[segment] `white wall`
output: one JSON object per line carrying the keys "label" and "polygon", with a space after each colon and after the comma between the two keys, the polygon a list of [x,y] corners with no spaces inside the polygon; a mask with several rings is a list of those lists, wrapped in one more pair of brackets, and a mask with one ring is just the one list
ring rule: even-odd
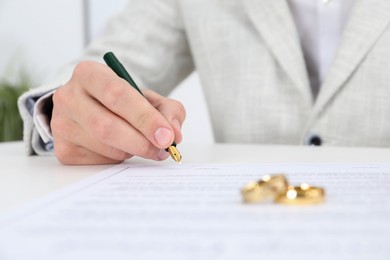
{"label": "white wall", "polygon": [[88,38],[93,38],[97,36],[103,32],[104,26],[107,21],[114,15],[127,6],[128,0],[112,0],[108,5],[106,1],[96,0],[87,0],[89,8],[89,33]]}
{"label": "white wall", "polygon": [[[36,83],[42,83],[53,76],[60,67],[80,55],[84,46],[84,32],[83,1],[77,0],[29,0],[0,0],[0,78],[13,79],[21,70],[25,69]],[[179,100],[185,105],[187,112],[187,119],[183,127],[184,143],[209,143],[214,141],[208,114],[198,76],[194,73],[186,80],[172,93],[171,97]],[[88,32],[87,38],[92,39],[102,32],[106,21],[127,4],[127,0],[114,0],[110,1],[92,0],[88,0],[89,11]]]}
{"label": "white wall", "polygon": [[69,61],[81,53],[83,47],[82,6],[81,1],[77,0],[69,0],[65,1],[61,0],[0,0],[0,78],[4,78],[12,80],[16,77],[18,77],[21,70],[26,70],[35,83],[41,83],[46,79],[50,78],[61,65]]}

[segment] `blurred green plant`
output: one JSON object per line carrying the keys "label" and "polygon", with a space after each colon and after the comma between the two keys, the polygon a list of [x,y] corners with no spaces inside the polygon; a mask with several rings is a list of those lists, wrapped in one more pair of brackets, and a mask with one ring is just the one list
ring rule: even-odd
{"label": "blurred green plant", "polygon": [[18,110],[17,101],[20,95],[26,91],[30,88],[30,84],[29,80],[25,77],[21,77],[18,83],[12,83],[5,80],[0,81],[0,142],[20,140],[23,138],[23,123]]}

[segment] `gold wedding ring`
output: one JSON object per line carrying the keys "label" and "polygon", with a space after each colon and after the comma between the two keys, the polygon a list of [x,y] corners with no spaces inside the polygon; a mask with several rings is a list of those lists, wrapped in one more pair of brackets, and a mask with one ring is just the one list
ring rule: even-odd
{"label": "gold wedding ring", "polygon": [[241,193],[243,197],[244,202],[249,203],[256,203],[264,201],[270,199],[274,199],[281,194],[284,194],[288,187],[288,183],[286,177],[281,174],[272,176],[270,175],[263,176],[259,181],[249,183],[242,188]]}
{"label": "gold wedding ring", "polygon": [[285,192],[280,194],[276,197],[275,202],[280,203],[292,205],[305,205],[318,204],[324,202],[325,198],[325,192],[323,188],[311,186],[305,183],[304,183],[299,186],[289,186]]}
{"label": "gold wedding ring", "polygon": [[320,187],[311,186],[303,182],[300,186],[293,186],[289,185],[286,177],[283,174],[273,175],[274,176],[269,175],[263,176],[259,181],[251,182],[244,186],[241,191],[244,203],[257,203],[272,199],[277,203],[292,205],[309,205],[322,203],[325,199],[325,190]]}

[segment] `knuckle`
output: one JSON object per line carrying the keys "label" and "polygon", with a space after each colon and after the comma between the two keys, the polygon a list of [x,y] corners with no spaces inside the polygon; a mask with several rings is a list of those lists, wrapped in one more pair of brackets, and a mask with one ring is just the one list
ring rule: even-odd
{"label": "knuckle", "polygon": [[176,116],[178,120],[179,118],[179,121],[184,121],[186,116],[186,110],[183,104],[179,101],[174,99],[168,98],[167,97],[166,106],[169,106],[169,111],[175,111],[175,118]]}
{"label": "knuckle", "polygon": [[100,68],[101,64],[91,61],[82,61],[75,66],[70,80],[69,81],[70,84],[76,85],[82,88],[85,88],[93,82],[97,82],[96,77],[100,77],[101,76],[101,72]]}
{"label": "knuckle", "polygon": [[153,120],[154,116],[154,111],[153,111],[149,109],[141,109],[142,112],[140,113],[136,116],[136,120],[137,128],[140,130],[148,129],[150,127],[148,127],[151,121],[155,121]]}
{"label": "knuckle", "polygon": [[96,114],[94,114],[88,117],[88,125],[91,130],[91,131],[98,139],[103,140],[109,139],[111,137],[112,129],[112,120],[111,120],[106,117],[102,117]]}
{"label": "knuckle", "polygon": [[81,61],[83,62],[79,62],[75,67],[73,71],[72,78],[77,78],[82,77],[86,75],[89,75],[94,63],[90,61]]}
{"label": "knuckle", "polygon": [[105,85],[104,87],[106,91],[104,92],[108,94],[106,95],[105,96],[105,105],[111,108],[114,108],[120,105],[120,101],[126,94],[126,92],[127,90],[120,86],[119,86],[117,81],[115,80],[109,80]]}
{"label": "knuckle", "polygon": [[176,111],[178,111],[182,116],[183,114],[184,119],[186,116],[186,110],[183,104],[180,102],[176,100],[174,100],[174,106],[176,107]]}

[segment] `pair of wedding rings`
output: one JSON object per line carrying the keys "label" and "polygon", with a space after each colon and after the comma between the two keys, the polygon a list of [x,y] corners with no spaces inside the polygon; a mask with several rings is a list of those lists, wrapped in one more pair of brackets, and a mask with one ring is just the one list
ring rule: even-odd
{"label": "pair of wedding rings", "polygon": [[306,205],[322,203],[325,199],[325,192],[323,188],[318,187],[314,187],[304,183],[299,186],[290,186],[286,178],[283,174],[273,175],[274,176],[269,175],[263,176],[260,180],[249,183],[242,188],[241,193],[243,197],[243,201],[246,203],[258,203],[273,200],[274,202],[292,205]]}

